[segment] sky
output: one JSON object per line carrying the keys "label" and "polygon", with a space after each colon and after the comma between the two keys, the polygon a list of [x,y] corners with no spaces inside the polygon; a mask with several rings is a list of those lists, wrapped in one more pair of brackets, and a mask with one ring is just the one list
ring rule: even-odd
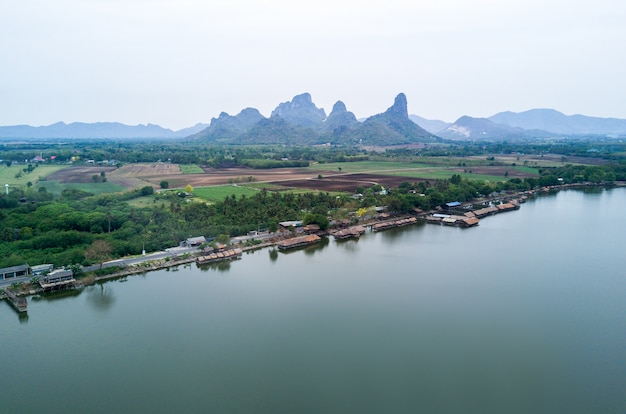
{"label": "sky", "polygon": [[520,112],[534,108],[554,108],[566,114],[626,118],[626,2],[622,0],[376,0],[343,1],[161,0],[0,0],[0,125],[47,125],[55,123],[114,121],[132,125],[153,123],[176,130],[209,121],[224,111],[234,116],[246,107],[256,108],[267,117],[278,104],[307,91],[315,104],[329,112],[339,99],[360,119],[387,110],[398,93],[406,93],[410,114],[452,122],[462,116],[487,117],[502,111]]}

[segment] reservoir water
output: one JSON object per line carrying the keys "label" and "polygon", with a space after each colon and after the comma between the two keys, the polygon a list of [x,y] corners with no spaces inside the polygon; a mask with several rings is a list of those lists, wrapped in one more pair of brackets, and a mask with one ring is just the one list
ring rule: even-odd
{"label": "reservoir water", "polygon": [[467,230],[426,224],[378,233],[367,232],[360,240],[337,242],[331,239],[315,247],[286,253],[262,249],[231,263],[199,269],[195,264],[117,280],[60,295],[29,298],[28,317],[19,317],[6,302],[0,303],[1,355],[0,363],[0,413],[11,413],[463,413],[626,413],[626,213],[626,189],[585,191],[564,191],[527,202],[520,210],[483,219],[478,227]]}

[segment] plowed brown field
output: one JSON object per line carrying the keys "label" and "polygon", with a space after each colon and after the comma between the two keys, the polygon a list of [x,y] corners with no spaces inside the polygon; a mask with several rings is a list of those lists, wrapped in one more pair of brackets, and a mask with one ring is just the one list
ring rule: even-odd
{"label": "plowed brown field", "polygon": [[93,175],[100,175],[101,172],[106,172],[107,178],[111,171],[115,170],[115,167],[103,166],[82,166],[78,167],[70,167],[59,170],[47,176],[46,179],[52,181],[58,181],[62,183],[93,183]]}

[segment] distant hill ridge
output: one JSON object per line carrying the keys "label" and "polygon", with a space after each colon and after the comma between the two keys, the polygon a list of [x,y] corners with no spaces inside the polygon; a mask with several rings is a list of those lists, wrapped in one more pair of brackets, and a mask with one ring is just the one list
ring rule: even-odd
{"label": "distant hill ridge", "polygon": [[516,127],[527,129],[533,129],[542,130],[558,134],[611,134],[622,135],[626,134],[626,120],[613,118],[602,118],[579,115],[566,115],[553,109],[534,109],[519,113],[511,112],[501,112],[489,118],[491,121]]}
{"label": "distant hill ridge", "polygon": [[359,121],[342,101],[337,101],[327,117],[325,110],[316,106],[309,93],[302,93],[285,102],[280,103],[267,119],[256,108],[246,108],[234,116],[222,112],[208,124],[199,123],[194,126],[175,131],[152,124],[131,126],[116,122],[70,123],[59,122],[48,126],[33,127],[28,125],[0,126],[0,138],[17,139],[67,139],[72,138],[121,139],[148,139],[152,138],[201,140],[208,143],[305,145],[331,143],[337,145],[394,145],[438,142],[442,139],[459,140],[506,140],[595,135],[599,135],[611,138],[626,137],[626,119],[592,117],[581,115],[566,115],[553,109],[533,109],[523,112],[501,112],[488,118],[461,117],[452,124],[438,120],[430,120],[414,115],[408,115],[406,96],[402,93],[397,95],[393,104],[384,112]]}
{"label": "distant hill ridge", "polygon": [[207,127],[209,125],[199,123],[192,127],[175,131],[152,124],[131,126],[116,122],[104,122],[88,123],[76,122],[68,124],[63,122],[59,122],[54,124],[46,126],[35,127],[27,125],[7,126],[0,127],[0,138],[37,138],[41,139],[46,138],[93,138],[101,139],[110,138],[182,138],[195,133]]}

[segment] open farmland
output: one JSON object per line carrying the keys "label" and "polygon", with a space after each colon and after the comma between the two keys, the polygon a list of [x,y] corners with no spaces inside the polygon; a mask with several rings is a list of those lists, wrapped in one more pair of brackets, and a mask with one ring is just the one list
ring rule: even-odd
{"label": "open farmland", "polygon": [[454,174],[459,174],[465,178],[477,180],[504,180],[508,178],[535,176],[535,170],[527,167],[499,166],[448,167],[428,166],[423,164],[387,162],[357,162],[336,164],[319,164],[311,168],[280,168],[263,170],[248,168],[230,168],[216,169],[202,166],[203,173],[183,174],[178,164],[150,163],[125,165],[119,168],[95,166],[69,167],[52,174],[48,179],[66,183],[91,183],[93,175],[105,171],[107,179],[111,182],[129,189],[150,186],[158,190],[162,181],[167,181],[170,189],[183,188],[188,185],[197,189],[237,183],[244,185],[253,183],[262,188],[265,183],[287,188],[296,188],[334,192],[352,192],[358,187],[368,187],[378,183],[388,188],[397,186],[401,183],[447,178]]}
{"label": "open farmland", "polygon": [[325,176],[321,179],[300,179],[286,180],[274,183],[284,187],[303,188],[320,191],[337,192],[354,192],[357,187],[362,187],[367,188],[379,184],[386,188],[399,186],[400,183],[408,181],[410,182],[423,181],[418,179],[403,176],[357,173],[355,174],[337,174],[330,176]]}
{"label": "open farmland", "polygon": [[[568,164],[597,165],[603,165],[611,162],[609,160],[597,157],[566,156],[558,154],[547,154],[536,155],[514,154],[494,154],[491,162],[498,164],[537,167],[561,167]],[[487,156],[468,156],[468,160],[483,162]]]}
{"label": "open farmland", "polygon": [[13,165],[9,167],[2,165],[0,167],[0,185],[8,184],[11,186],[26,187],[28,182],[35,184],[44,179],[51,174],[65,167],[64,166],[50,165],[39,165],[31,172],[23,172],[24,165]]}
{"label": "open farmland", "polygon": [[115,174],[116,179],[123,177],[132,177],[139,178],[151,184],[156,188],[159,187],[159,183],[164,180],[169,182],[169,188],[183,188],[188,184],[195,188],[237,183],[256,182],[271,182],[297,178],[304,179],[317,176],[317,172],[306,169],[289,168],[283,169],[259,170],[248,168],[227,168],[221,169],[203,168],[204,174],[183,174],[179,171],[176,173],[157,175],[148,175],[143,172],[130,175],[123,166]]}
{"label": "open farmland", "polygon": [[151,186],[158,188],[161,181],[164,180],[169,181],[169,176],[183,176],[177,164],[153,163],[139,163],[137,164],[128,164],[116,169],[108,175],[109,179],[114,182],[127,188],[140,188],[146,186]]}
{"label": "open farmland", "polygon": [[98,175],[104,171],[108,181],[122,186],[126,188],[139,188],[149,185],[159,189],[161,181],[167,181],[170,188],[183,188],[189,184],[195,188],[229,184],[236,182],[269,182],[297,178],[303,179],[314,177],[318,173],[307,169],[290,168],[286,169],[258,170],[247,168],[233,168],[215,169],[203,167],[201,174],[182,174],[178,164],[150,163],[142,164],[128,164],[118,168],[109,166],[94,166],[66,167],[50,175],[47,179],[57,181],[62,184],[81,183],[93,183],[93,175]]}
{"label": "open farmland", "polygon": [[359,161],[357,162],[345,162],[323,163],[317,163],[310,166],[311,169],[323,171],[339,171],[351,173],[379,173],[387,171],[410,170],[431,167],[433,165],[424,163],[379,161]]}
{"label": "open farmland", "polygon": [[46,177],[47,180],[53,181],[57,181],[62,184],[81,183],[93,183],[93,175],[99,175],[104,171],[108,178],[110,172],[115,170],[115,167],[109,166],[71,166],[56,171]]}

